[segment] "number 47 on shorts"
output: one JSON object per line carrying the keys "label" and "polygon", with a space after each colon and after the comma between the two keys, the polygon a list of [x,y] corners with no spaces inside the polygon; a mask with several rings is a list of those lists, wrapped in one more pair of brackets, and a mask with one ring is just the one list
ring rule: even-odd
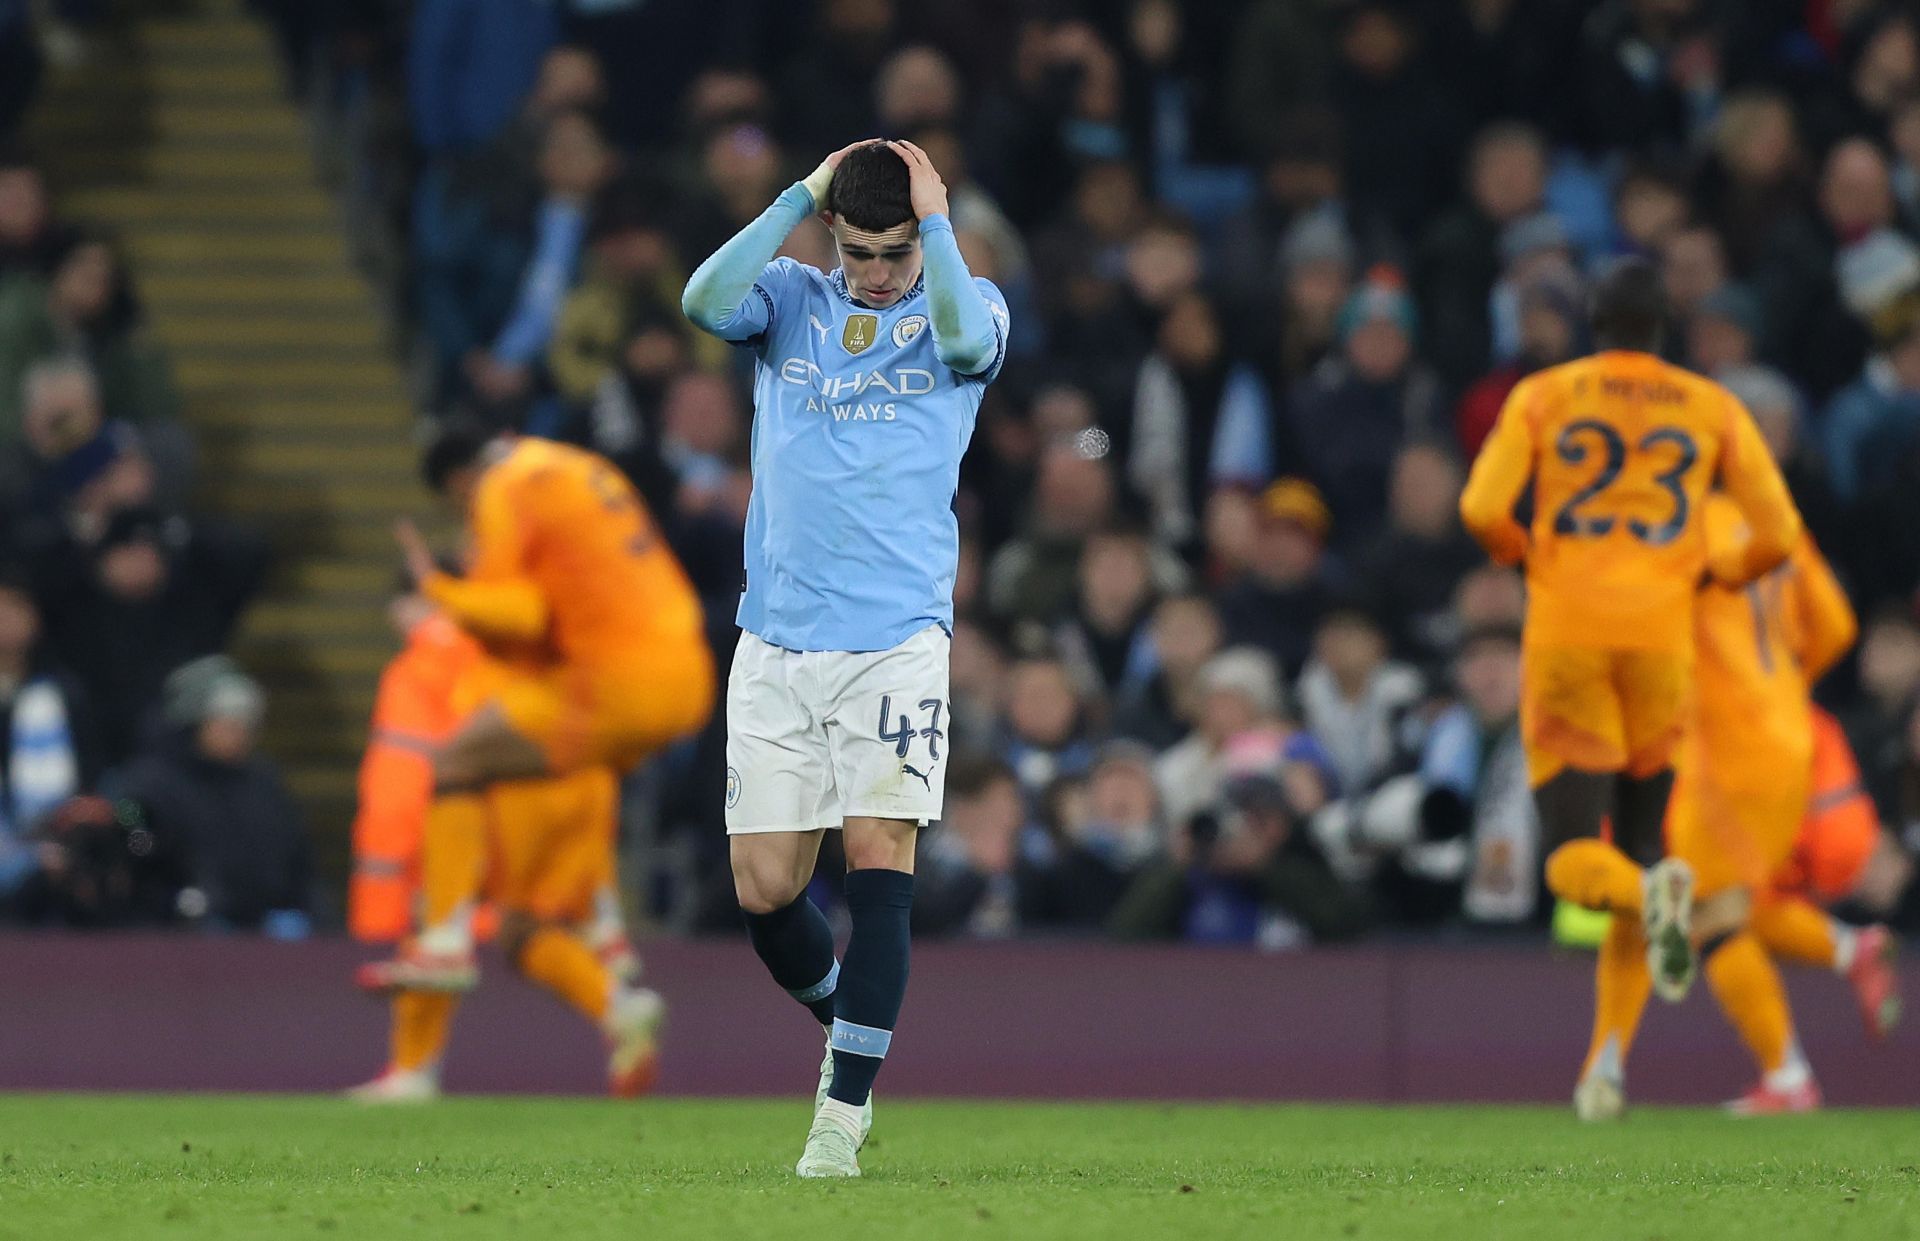
{"label": "number 47 on shorts", "polygon": [[891,695],[883,695],[879,713],[878,736],[882,741],[894,743],[897,757],[904,759],[908,756],[912,742],[917,737],[927,739],[929,757],[936,762],[939,758],[939,743],[944,734],[940,727],[941,719],[945,704],[940,698],[927,698],[919,701],[917,708],[928,713],[926,726],[916,729],[910,716],[904,712],[894,716]]}

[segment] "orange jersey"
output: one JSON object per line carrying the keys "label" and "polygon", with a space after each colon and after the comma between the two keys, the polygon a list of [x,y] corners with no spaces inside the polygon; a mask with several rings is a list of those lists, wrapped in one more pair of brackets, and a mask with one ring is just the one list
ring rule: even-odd
{"label": "orange jersey", "polygon": [[482,474],[471,504],[472,564],[464,578],[435,574],[424,585],[425,592],[467,629],[494,646],[539,642],[556,660],[573,665],[604,666],[680,649],[704,649],[702,610],[690,581],[665,543],[643,501],[615,466],[595,454],[556,442],[521,438]]}
{"label": "orange jersey", "polygon": [[1824,902],[1836,901],[1853,894],[1881,833],[1878,810],[1864,788],[1857,761],[1838,721],[1817,707],[1811,715],[1815,740],[1810,804],[1789,858],[1773,879],[1776,893],[1802,895]]}
{"label": "orange jersey", "polygon": [[[1694,595],[1709,561],[1701,509],[1716,479],[1736,502],[1752,527],[1743,563],[1728,568],[1729,580],[1745,580],[1778,564],[1800,535],[1801,521],[1778,471],[1745,408],[1721,386],[1644,353],[1614,350],[1537,373],[1516,386],[1474,465],[1460,502],[1463,522],[1499,563],[1526,561],[1530,598],[1527,626],[1530,643],[1612,649],[1684,649],[1692,640]],[[1512,514],[1530,483],[1533,489],[1531,531]]]}
{"label": "orange jersey", "polygon": [[[1810,536],[1802,534],[1783,563],[1742,587],[1710,586],[1701,591],[1696,605],[1696,730],[1704,776],[1723,789],[1766,788],[1775,783],[1784,767],[1810,770],[1815,746],[1811,686],[1851,647],[1858,628],[1847,597]],[[1738,509],[1723,496],[1710,497],[1704,512],[1711,558],[1738,560],[1750,535]]]}

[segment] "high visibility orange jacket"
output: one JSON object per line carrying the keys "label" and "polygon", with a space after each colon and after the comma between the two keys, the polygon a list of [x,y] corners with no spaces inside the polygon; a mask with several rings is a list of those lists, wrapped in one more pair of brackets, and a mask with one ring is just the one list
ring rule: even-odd
{"label": "high visibility orange jacket", "polygon": [[354,866],[349,888],[348,919],[351,936],[364,941],[396,941],[411,932],[418,881],[418,862],[423,826],[432,794],[432,753],[455,729],[459,719],[454,703],[455,682],[482,657],[481,646],[450,620],[437,615],[413,628],[404,646],[382,673],[374,706],[370,737],[358,775],[358,810],[352,832]]}

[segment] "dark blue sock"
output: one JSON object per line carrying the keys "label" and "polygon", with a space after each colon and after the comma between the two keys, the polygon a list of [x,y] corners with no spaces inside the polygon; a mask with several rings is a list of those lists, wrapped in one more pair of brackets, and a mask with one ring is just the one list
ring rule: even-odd
{"label": "dark blue sock", "polygon": [[804,893],[788,906],[763,915],[742,910],[752,945],[778,984],[812,1012],[821,1025],[831,1026],[835,1016],[834,996],[841,967],[834,957],[833,933],[824,915]]}
{"label": "dark blue sock", "polygon": [[914,883],[913,874],[891,870],[873,869],[850,871],[845,881],[845,893],[852,929],[835,1003],[831,1045],[835,1068],[829,1098],[857,1106],[865,1103],[889,1046],[906,987],[909,969],[909,925]]}

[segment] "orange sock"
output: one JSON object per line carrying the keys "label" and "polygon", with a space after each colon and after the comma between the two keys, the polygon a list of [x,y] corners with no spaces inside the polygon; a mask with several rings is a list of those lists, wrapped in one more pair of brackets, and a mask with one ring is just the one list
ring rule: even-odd
{"label": "orange sock", "polygon": [[1548,888],[1557,896],[1590,909],[1638,915],[1642,904],[1644,871],[1609,842],[1583,837],[1561,845],[1547,859],[1545,871]]}
{"label": "orange sock", "polygon": [[521,949],[517,961],[518,968],[529,979],[548,989],[570,1006],[597,1023],[605,1017],[611,1002],[614,982],[597,956],[577,934],[554,926],[544,926],[532,933]]}
{"label": "orange sock", "polygon": [[1638,916],[1615,914],[1601,943],[1596,969],[1596,1000],[1594,1030],[1582,1077],[1598,1072],[1616,1082],[1624,1079],[1624,1068],[1651,990],[1646,954],[1646,944]]}
{"label": "orange sock", "polygon": [[453,992],[399,991],[392,1000],[391,1067],[398,1070],[410,1071],[437,1066],[443,1055],[458,998]]}
{"label": "orange sock", "polygon": [[432,951],[462,953],[471,949],[471,919],[485,873],[487,845],[485,800],[478,794],[461,793],[437,797],[430,805],[424,829],[421,860],[422,912],[420,942]]}
{"label": "orange sock", "polygon": [[1704,972],[1714,996],[1765,1074],[1776,1072],[1785,1065],[1793,1038],[1792,1021],[1780,975],[1753,933],[1742,933],[1728,940],[1707,957]]}
{"label": "orange sock", "polygon": [[1750,929],[1768,952],[1783,959],[1830,969],[1835,968],[1838,939],[1833,921],[1825,912],[1800,896],[1763,901],[1756,905],[1750,920]]}

